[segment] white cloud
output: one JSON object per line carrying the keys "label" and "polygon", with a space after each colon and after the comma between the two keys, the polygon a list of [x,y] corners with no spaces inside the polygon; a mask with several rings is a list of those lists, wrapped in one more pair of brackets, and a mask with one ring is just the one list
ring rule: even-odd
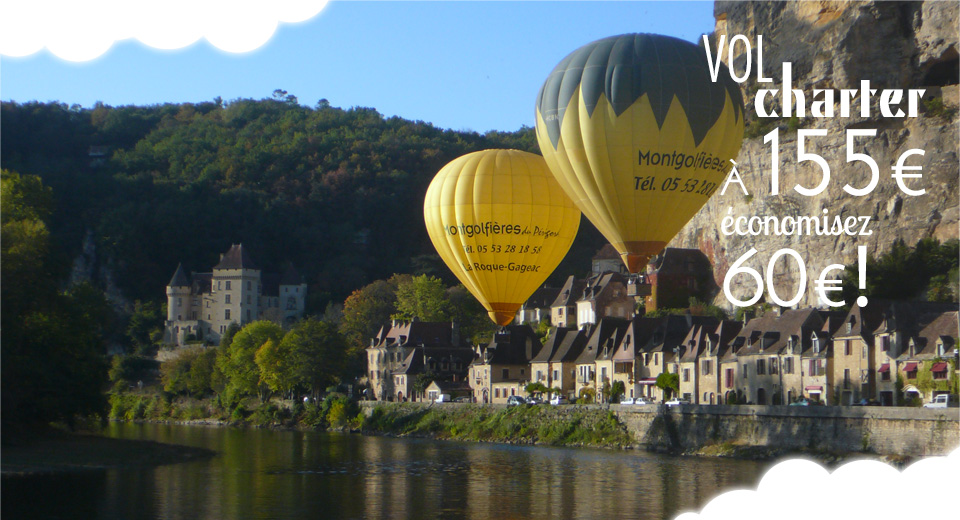
{"label": "white cloud", "polygon": [[949,511],[955,511],[953,491],[960,471],[960,448],[948,456],[923,458],[900,471],[889,465],[875,460],[861,460],[846,463],[831,473],[814,461],[799,459],[782,461],[766,472],[755,490],[737,490],[724,493],[711,500],[699,513],[690,512],[679,515],[675,520],[708,520],[721,519],[756,520],[774,518],[778,520],[841,519],[929,518],[949,516]]}
{"label": "white cloud", "polygon": [[0,4],[0,54],[14,57],[27,56],[45,49],[65,60],[79,62],[91,60],[103,54],[117,41],[134,38],[151,47],[167,50],[183,48],[203,38],[221,50],[233,53],[249,52],[258,48],[269,40],[280,23],[298,23],[316,15],[326,6],[327,0],[30,0],[3,0]]}

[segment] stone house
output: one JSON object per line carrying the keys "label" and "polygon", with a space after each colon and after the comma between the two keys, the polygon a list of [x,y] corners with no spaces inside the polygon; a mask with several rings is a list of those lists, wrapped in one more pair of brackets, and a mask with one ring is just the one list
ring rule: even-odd
{"label": "stone house", "polygon": [[607,272],[615,272],[624,275],[629,275],[629,274],[618,251],[611,244],[607,243],[592,257],[591,266],[592,275],[598,275]]}
{"label": "stone house", "polygon": [[637,363],[637,380],[646,394],[640,396],[654,401],[662,400],[666,397],[661,389],[656,386],[656,379],[662,373],[679,373],[679,359],[683,352],[683,341],[693,326],[698,325],[717,325],[717,319],[709,317],[687,315],[667,315],[663,322],[654,330],[646,344],[639,347],[639,355]]}
{"label": "stone house", "polygon": [[562,377],[562,370],[555,375],[551,369],[551,360],[558,352],[568,334],[576,335],[577,329],[569,328],[552,328],[548,333],[547,338],[539,352],[531,361],[530,367],[531,375],[531,382],[538,382],[549,388],[555,387],[555,381],[559,381]]}
{"label": "stone house", "polygon": [[957,339],[960,334],[957,311],[941,312],[929,323],[907,341],[907,348],[897,359],[897,374],[902,378],[904,399],[909,400],[912,395],[927,403],[937,395],[944,393],[956,393]]}
{"label": "stone house", "polygon": [[542,348],[541,342],[529,325],[509,325],[495,332],[490,343],[478,346],[477,357],[470,366],[469,380],[475,403],[505,403],[511,395],[525,395],[524,387],[530,382],[530,364]]}
{"label": "stone house", "polygon": [[[703,384],[699,379],[699,365],[703,362],[703,368],[708,370],[711,374],[714,370],[711,360],[705,358],[709,334],[705,327],[700,325],[694,325],[682,341],[683,346],[683,352],[680,356],[678,364],[679,384],[679,393],[680,397],[694,404],[708,404],[708,396],[712,393],[708,391],[702,400],[699,394],[698,386]],[[711,396],[715,401],[715,392]]]}
{"label": "stone house", "polygon": [[517,313],[514,323],[518,325],[531,324],[535,327],[542,320],[551,320],[552,304],[560,293],[560,289],[542,286],[533,293],[521,306]]}
{"label": "stone house", "polygon": [[713,277],[712,266],[704,253],[698,249],[685,249],[668,247],[661,254],[654,257],[648,265],[644,282],[649,285],[649,295],[645,297],[645,307],[647,312],[665,308],[684,308],[688,306],[690,297],[706,298],[716,287]]}
{"label": "stone house", "polygon": [[473,350],[454,341],[453,326],[450,322],[395,321],[381,328],[366,350],[368,366],[367,382],[373,394],[370,398],[383,401],[401,401],[421,398],[415,390],[418,376],[428,374],[435,380],[455,382],[463,381],[474,356]]}
{"label": "stone house", "polygon": [[561,288],[555,300],[551,305],[551,325],[554,327],[577,327],[577,302],[582,296],[586,281],[577,279],[571,274],[567,279]]}
{"label": "stone house", "polygon": [[840,327],[833,336],[832,364],[833,376],[833,385],[830,396],[835,404],[844,405],[851,405],[865,399],[871,399],[875,394],[875,377],[879,368],[874,350],[874,333],[886,318],[885,312],[889,312],[891,302],[872,300],[865,308],[855,304],[845,317]]}
{"label": "stone house", "polygon": [[560,388],[562,394],[572,401],[576,399],[577,377],[577,370],[576,361],[582,353],[587,342],[587,334],[585,329],[566,328],[558,346],[549,359],[549,370],[548,374],[551,387]]}
{"label": "stone house", "polygon": [[[721,364],[721,360],[730,348],[731,341],[739,332],[743,325],[741,321],[723,320],[711,332],[708,327],[703,327],[706,333],[702,350],[699,357],[696,361],[696,389],[694,393],[699,404],[723,404],[725,400],[725,393],[734,389],[736,382],[735,373],[723,374]],[[681,384],[681,393],[683,393],[682,382]]]}
{"label": "stone house", "polygon": [[622,340],[613,356],[613,381],[622,381],[625,386],[625,397],[630,398],[644,397],[648,385],[641,384],[638,378],[639,370],[639,347],[648,343],[655,330],[659,328],[667,318],[654,318],[634,317],[630,322]]}
{"label": "stone house", "polygon": [[588,278],[584,287],[582,295],[576,303],[576,318],[577,328],[587,324],[597,323],[606,317],[629,319],[635,315],[635,300],[627,294],[627,279],[623,275],[613,272],[608,272]]}
{"label": "stone house", "polygon": [[187,343],[198,342],[217,344],[231,322],[243,326],[256,320],[268,320],[287,328],[304,316],[307,286],[297,271],[290,266],[281,274],[263,273],[241,244],[233,244],[210,272],[191,272],[189,276],[181,263],[166,287],[167,303],[167,316],[164,329],[164,343],[173,346],[181,346]]}
{"label": "stone house", "polygon": [[[631,324],[630,320],[619,318],[603,318],[587,344],[589,348],[593,339],[597,336],[597,350],[594,372],[596,376],[595,386],[599,402],[607,402],[607,398],[603,396],[603,391],[611,389],[616,377],[616,364],[614,357],[619,347],[625,339],[626,333]],[[627,394],[627,383],[624,382],[624,394]]]}
{"label": "stone house", "polygon": [[744,394],[750,402],[760,405],[771,405],[787,404],[803,395],[801,360],[802,351],[810,340],[810,333],[823,329],[823,318],[815,308],[786,310],[781,313],[774,311],[752,320],[746,324],[740,334],[744,339],[744,346],[736,352],[741,365],[741,378]]}
{"label": "stone house", "polygon": [[831,353],[832,349],[832,339],[829,330],[822,330],[809,332],[809,346],[801,352],[801,379],[803,383],[803,397],[815,401],[821,402],[827,405],[833,404],[829,389],[833,387],[832,370],[833,366]]}
{"label": "stone house", "polygon": [[872,379],[875,385],[875,393],[870,395],[884,406],[901,405],[897,390],[897,376],[905,376],[898,371],[902,366],[898,361],[903,354],[908,351],[908,343],[911,338],[919,336],[921,330],[936,320],[943,314],[956,310],[956,304],[943,304],[927,302],[907,302],[871,301],[870,305],[878,305],[880,314],[878,326],[873,330],[874,344],[872,352],[874,372]]}

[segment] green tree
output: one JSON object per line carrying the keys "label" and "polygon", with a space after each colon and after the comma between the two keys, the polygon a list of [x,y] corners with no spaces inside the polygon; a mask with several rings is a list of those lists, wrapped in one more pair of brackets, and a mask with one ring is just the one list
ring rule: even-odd
{"label": "green tree", "polygon": [[378,280],[355,291],[345,300],[339,328],[341,333],[345,336],[352,346],[363,348],[384,324],[388,323],[392,314],[396,313],[397,286],[410,277],[403,275],[395,275],[388,280]]}
{"label": "green tree", "polygon": [[265,401],[268,388],[261,384],[260,370],[255,361],[256,352],[263,344],[270,340],[278,343],[284,335],[283,330],[277,325],[268,321],[255,321],[243,327],[233,338],[229,346],[223,351],[218,351],[217,366],[226,379],[225,390],[227,402],[235,404],[242,398],[249,395],[256,395],[260,398],[261,402]]}
{"label": "green tree", "polygon": [[134,309],[129,319],[126,333],[135,351],[139,353],[148,353],[163,339],[163,325],[165,317],[165,312],[157,302],[136,300],[134,304]]}
{"label": "green tree", "polygon": [[446,321],[450,319],[450,304],[445,287],[440,279],[429,275],[420,275],[398,284],[396,294],[397,299],[396,304],[397,312],[392,316],[396,319],[409,320],[418,318],[424,321],[435,322]]}
{"label": "green tree", "polygon": [[292,391],[297,383],[297,371],[296,362],[290,350],[290,342],[276,342],[272,339],[267,341],[256,351],[255,360],[260,372],[261,383],[266,385],[271,391],[284,395]]}
{"label": "green tree", "polygon": [[679,394],[679,374],[665,372],[658,375],[655,382],[655,386],[663,391],[665,395],[665,399],[668,399],[678,392]]}
{"label": "green tree", "polygon": [[625,394],[625,386],[623,381],[618,381],[613,382],[611,386],[610,393],[610,401],[615,403],[620,401]]}
{"label": "green tree", "polygon": [[449,304],[449,318],[460,326],[460,341],[468,342],[475,345],[488,340],[498,326],[488,318],[486,309],[480,303],[461,283],[447,289],[447,297]]}
{"label": "green tree", "polygon": [[316,398],[322,390],[341,381],[348,354],[348,345],[346,340],[333,324],[311,318],[301,321],[287,333],[280,345],[281,352],[289,353],[293,368],[293,377],[297,384],[301,385]]}

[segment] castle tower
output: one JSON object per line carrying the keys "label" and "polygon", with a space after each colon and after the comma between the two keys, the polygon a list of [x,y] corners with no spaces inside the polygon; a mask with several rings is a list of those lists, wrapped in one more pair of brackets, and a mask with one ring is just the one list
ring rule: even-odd
{"label": "castle tower", "polygon": [[191,284],[189,279],[181,264],[178,264],[177,269],[167,287],[166,292],[168,299],[168,303],[167,308],[168,312],[167,321],[180,321],[188,318],[188,314],[190,306]]}
{"label": "castle tower", "polygon": [[241,326],[258,319],[258,308],[261,289],[261,270],[250,258],[244,250],[242,244],[234,244],[221,258],[219,263],[213,268],[211,290],[211,294],[215,303],[212,320],[215,332],[222,334],[230,323],[235,322]]}

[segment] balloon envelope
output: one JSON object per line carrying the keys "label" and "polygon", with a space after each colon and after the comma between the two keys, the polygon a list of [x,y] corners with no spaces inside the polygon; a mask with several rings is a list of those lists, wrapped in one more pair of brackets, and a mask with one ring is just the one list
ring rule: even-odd
{"label": "balloon envelope", "polygon": [[741,146],[744,128],[742,95],[723,64],[716,83],[711,79],[704,50],[684,40],[652,34],[630,34],[598,40],[572,52],[554,68],[538,94],[536,113],[536,132],[542,155],[566,193],[619,252],[630,272],[636,273],[643,269],[650,257],[660,252],[724,181]]}
{"label": "balloon envelope", "polygon": [[467,288],[484,306],[493,320],[500,325],[508,325],[520,307],[547,278],[567,253],[579,227],[580,213],[563,191],[540,156],[516,150],[483,150],[457,158],[442,168],[428,187],[424,205],[424,217],[429,236],[441,258]]}

